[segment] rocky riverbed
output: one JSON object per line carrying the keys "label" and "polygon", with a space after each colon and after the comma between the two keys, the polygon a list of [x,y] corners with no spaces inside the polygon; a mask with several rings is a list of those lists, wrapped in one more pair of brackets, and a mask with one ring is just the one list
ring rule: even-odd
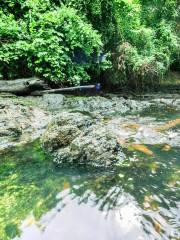
{"label": "rocky riverbed", "polygon": [[[40,138],[44,151],[49,153],[54,157],[54,161],[59,164],[63,163],[74,164],[84,164],[92,166],[106,167],[118,165],[126,159],[126,151],[132,152],[137,151],[147,155],[154,155],[151,149],[151,145],[157,144],[162,145],[165,151],[173,147],[179,146],[180,140],[180,133],[177,127],[180,123],[179,113],[180,103],[180,95],[176,94],[172,95],[152,95],[135,98],[130,97],[126,98],[118,95],[107,94],[106,96],[95,96],[85,97],[65,96],[58,94],[47,94],[42,97],[16,97],[13,95],[0,95],[0,154],[11,147],[35,141],[34,140]],[[173,112],[173,118],[167,119],[167,112],[171,115]],[[158,111],[158,117],[155,115]],[[162,118],[158,119],[159,115]],[[166,115],[163,115],[165,111]]]}
{"label": "rocky riverbed", "polygon": [[[137,97],[124,97],[117,95],[113,95],[84,97],[56,95],[51,94],[40,97],[19,97],[5,94],[0,97],[0,204],[0,240],[12,240],[50,239],[57,240],[60,235],[62,239],[73,239],[84,240],[88,236],[92,239],[114,240],[125,239],[131,240],[138,239],[166,240],[173,239],[179,239],[179,190],[180,121],[179,117],[180,99],[179,95],[153,95]],[[76,231],[81,226],[82,231]]]}

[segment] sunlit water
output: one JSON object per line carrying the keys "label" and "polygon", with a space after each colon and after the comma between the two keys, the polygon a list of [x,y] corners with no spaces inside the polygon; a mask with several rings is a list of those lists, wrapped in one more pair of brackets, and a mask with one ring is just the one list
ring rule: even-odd
{"label": "sunlit water", "polygon": [[[8,240],[12,239],[19,240],[93,240],[132,240],[179,239],[180,235],[178,231],[180,214],[179,208],[180,202],[180,193],[179,189],[180,173],[179,162],[180,150],[177,146],[166,150],[162,145],[147,146],[154,152],[154,156],[147,156],[143,153],[131,152],[126,152],[127,156],[127,160],[120,166],[110,170],[96,169],[92,169],[76,166],[72,167],[68,166],[56,167],[51,158],[45,155],[37,142],[25,147],[13,150],[4,156],[0,158],[0,240]],[[155,109],[151,109],[152,112],[145,112],[140,116],[155,115],[160,119],[172,119],[177,117],[177,113],[171,112],[162,113],[161,111],[154,113]]]}

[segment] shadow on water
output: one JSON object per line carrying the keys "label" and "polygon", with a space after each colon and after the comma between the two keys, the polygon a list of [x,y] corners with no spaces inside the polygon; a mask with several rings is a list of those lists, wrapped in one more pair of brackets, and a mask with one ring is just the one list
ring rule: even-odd
{"label": "shadow on water", "polygon": [[178,229],[179,217],[178,206],[180,193],[178,189],[179,185],[179,167],[178,158],[180,154],[180,148],[173,148],[168,151],[164,151],[161,145],[153,146],[149,146],[154,153],[154,156],[146,156],[142,153],[133,152],[127,152],[128,159],[123,164],[116,168],[108,171],[93,169],[88,169],[84,167],[73,168],[66,166],[60,167],[56,167],[50,157],[45,155],[41,149],[38,142],[36,142],[21,149],[12,150],[10,153],[0,158],[0,240],[16,239],[25,240],[35,240],[46,239],[56,240],[60,238],[64,240],[81,239],[115,240],[154,239],[178,239]]}

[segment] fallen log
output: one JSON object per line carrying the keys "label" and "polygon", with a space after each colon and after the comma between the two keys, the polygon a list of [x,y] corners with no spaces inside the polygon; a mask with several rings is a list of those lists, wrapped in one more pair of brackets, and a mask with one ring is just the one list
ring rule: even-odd
{"label": "fallen log", "polygon": [[4,92],[16,94],[24,94],[29,93],[37,89],[47,89],[47,84],[43,83],[45,82],[39,79],[40,78],[33,77],[31,78],[26,78],[11,80],[0,80],[0,92]]}
{"label": "fallen log", "polygon": [[36,96],[45,94],[56,93],[69,92],[77,90],[83,91],[81,90],[91,90],[91,89],[96,91],[100,91],[101,87],[99,83],[95,85],[87,85],[83,86],[69,87],[63,88],[53,89],[38,91],[32,92],[31,95]]}

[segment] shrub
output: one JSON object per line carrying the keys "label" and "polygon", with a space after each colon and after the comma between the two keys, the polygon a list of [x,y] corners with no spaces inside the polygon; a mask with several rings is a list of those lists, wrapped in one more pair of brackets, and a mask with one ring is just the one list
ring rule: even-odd
{"label": "shrub", "polygon": [[31,44],[31,55],[28,57],[29,67],[35,69],[35,72],[54,82],[61,82],[61,84],[80,84],[81,80],[85,81],[89,79],[88,71],[91,67],[93,62],[93,54],[95,53],[99,56],[102,45],[100,36],[90,25],[86,23],[79,17],[74,9],[65,7],[63,7],[56,10],[47,12],[39,15],[30,22],[30,33],[32,41]]}
{"label": "shrub", "polygon": [[[27,45],[28,45],[27,41],[28,37],[26,25],[24,21],[20,20],[16,21],[13,14],[11,14],[7,15],[1,12],[0,13],[0,72],[3,78],[13,78],[18,77],[21,71],[25,72],[26,70],[26,66],[24,69],[24,60],[26,54],[27,56]],[[21,75],[23,75],[22,72]],[[26,72],[25,75],[27,75]]]}
{"label": "shrub", "polygon": [[[31,73],[36,74],[49,80],[54,82],[59,85],[76,85],[81,83],[79,82],[89,80],[88,71],[92,69],[99,64],[98,59],[101,52],[102,46],[101,38],[97,31],[93,30],[92,26],[84,21],[77,13],[74,9],[64,6],[55,10],[50,10],[43,13],[39,13],[34,11],[25,16],[26,21],[18,20],[20,21],[15,20],[12,15],[5,16],[4,14],[1,14],[0,31],[0,37],[1,41],[0,50],[0,60],[2,64],[1,71],[2,73],[6,65],[8,65],[8,69],[11,73],[8,77],[13,77],[11,65],[16,65],[19,61],[23,61],[26,66],[27,72],[31,69]],[[14,71],[18,73],[18,68]]]}
{"label": "shrub", "polygon": [[176,70],[179,66],[180,46],[180,42],[178,33],[179,29],[179,13],[178,0],[86,0],[9,0],[3,2],[0,14],[0,74],[9,78],[19,75],[37,74],[46,79],[56,83],[65,85],[78,84],[83,81],[87,81],[92,74],[96,79],[100,72],[111,65],[106,61],[103,62],[99,61],[101,53],[111,52],[113,67],[109,75],[110,83],[119,85],[127,84],[144,86],[149,84],[156,84],[157,79],[161,79],[162,75],[168,72],[172,65]]}

